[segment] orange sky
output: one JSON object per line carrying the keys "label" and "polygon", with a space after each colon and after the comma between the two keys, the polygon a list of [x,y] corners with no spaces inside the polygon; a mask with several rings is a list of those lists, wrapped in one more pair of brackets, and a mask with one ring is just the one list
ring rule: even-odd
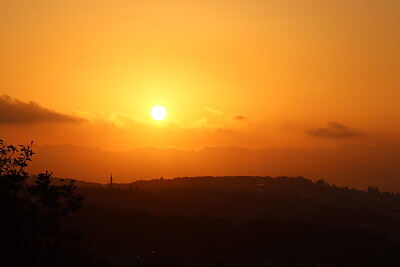
{"label": "orange sky", "polygon": [[[234,146],[251,148],[286,147],[306,148],[319,147],[335,148],[347,144],[359,144],[373,146],[400,142],[400,52],[400,2],[396,0],[348,0],[344,1],[294,0],[204,0],[200,1],[156,0],[74,0],[64,1],[42,0],[2,0],[0,4],[0,96],[0,128],[3,138],[11,142],[26,143],[33,139],[39,145],[53,145],[66,144],[119,150],[142,146],[173,147],[188,149],[200,149],[206,146]],[[151,107],[158,104],[164,105],[168,111],[167,120],[160,122],[153,121],[149,114]]]}

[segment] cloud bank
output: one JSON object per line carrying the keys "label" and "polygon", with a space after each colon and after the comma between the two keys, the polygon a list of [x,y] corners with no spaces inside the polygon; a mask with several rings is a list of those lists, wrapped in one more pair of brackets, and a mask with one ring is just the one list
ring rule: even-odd
{"label": "cloud bank", "polygon": [[6,95],[2,95],[4,96],[0,96],[0,124],[15,124],[38,123],[79,123],[85,121],[85,120],[81,118],[59,113],[45,108],[34,102],[23,102],[21,101]]}

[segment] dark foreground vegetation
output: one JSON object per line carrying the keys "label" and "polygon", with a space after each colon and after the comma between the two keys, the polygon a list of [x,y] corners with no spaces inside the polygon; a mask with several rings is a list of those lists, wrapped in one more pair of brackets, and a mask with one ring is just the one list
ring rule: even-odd
{"label": "dark foreground vegetation", "polygon": [[77,237],[76,232],[67,219],[70,213],[80,208],[83,197],[74,193],[75,187],[73,181],[59,185],[52,184],[49,172],[39,174],[31,184],[27,182],[29,177],[25,169],[34,153],[30,146],[23,146],[15,147],[11,145],[6,145],[0,139],[0,262],[1,266],[69,266],[76,257],[72,257],[77,251],[70,250],[70,243]]}
{"label": "dark foreground vegetation", "polygon": [[383,192],[372,186],[365,191],[332,186],[321,180],[315,183],[302,177],[190,177],[165,180],[138,181],[131,184],[96,185],[77,182],[77,188],[67,180],[62,181],[43,174],[29,179],[23,170],[32,152],[30,147],[22,147],[22,159],[15,161],[11,160],[9,147],[2,146],[1,189],[1,254],[3,262],[22,263],[26,266],[219,266],[399,266],[400,245],[400,195]]}

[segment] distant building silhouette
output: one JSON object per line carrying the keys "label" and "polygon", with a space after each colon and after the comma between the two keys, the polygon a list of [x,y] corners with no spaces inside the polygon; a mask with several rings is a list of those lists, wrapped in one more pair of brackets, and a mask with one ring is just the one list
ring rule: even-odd
{"label": "distant building silhouette", "polygon": [[110,185],[109,183],[110,189],[112,189],[113,185],[113,177],[111,172],[110,181]]}

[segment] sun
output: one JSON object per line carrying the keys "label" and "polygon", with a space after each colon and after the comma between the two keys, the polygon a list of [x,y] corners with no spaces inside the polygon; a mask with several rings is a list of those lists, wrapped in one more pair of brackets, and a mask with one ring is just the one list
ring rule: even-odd
{"label": "sun", "polygon": [[167,114],[167,113],[166,109],[163,106],[157,105],[151,109],[151,115],[154,120],[160,121],[165,119]]}

